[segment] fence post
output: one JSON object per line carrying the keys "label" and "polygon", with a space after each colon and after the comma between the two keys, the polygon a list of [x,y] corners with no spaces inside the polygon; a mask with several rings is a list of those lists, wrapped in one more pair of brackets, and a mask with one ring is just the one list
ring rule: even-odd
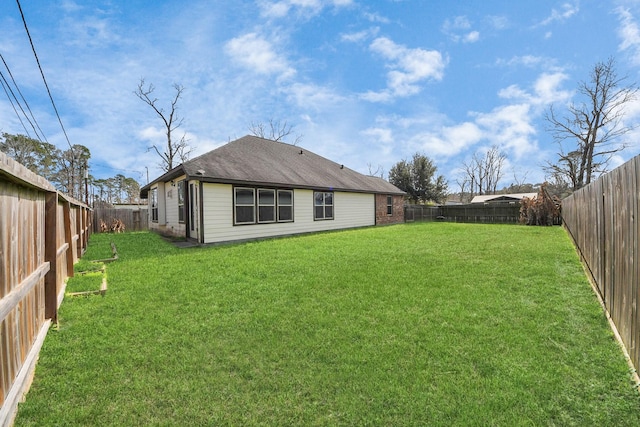
{"label": "fence post", "polygon": [[76,231],[78,236],[76,244],[76,253],[77,259],[81,258],[82,254],[83,244],[84,240],[83,225],[83,208],[79,205],[76,209]]}
{"label": "fence post", "polygon": [[49,262],[50,267],[45,276],[45,318],[51,319],[53,322],[57,322],[57,216],[58,196],[57,192],[47,192],[45,198],[45,261]]}
{"label": "fence post", "polygon": [[87,208],[82,208],[83,216],[83,255],[86,250],[88,246],[89,237],[91,232],[90,227],[92,221],[89,212],[90,212],[89,207],[85,207]]}
{"label": "fence post", "polygon": [[138,211],[134,211],[132,212],[133,220],[133,230],[137,231],[140,230],[141,230],[140,221],[141,212],[139,209]]}
{"label": "fence post", "polygon": [[63,222],[65,238],[65,242],[67,243],[66,257],[66,261],[67,277],[73,277],[74,273],[73,264],[74,266],[74,258],[73,233],[71,221],[71,203],[66,200],[63,203]]}

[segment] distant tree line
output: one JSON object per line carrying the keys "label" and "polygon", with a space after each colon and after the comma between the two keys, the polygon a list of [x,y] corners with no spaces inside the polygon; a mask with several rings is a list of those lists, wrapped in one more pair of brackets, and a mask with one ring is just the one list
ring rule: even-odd
{"label": "distant tree line", "polygon": [[97,179],[91,175],[89,165],[91,154],[87,147],[77,144],[66,150],[61,150],[52,144],[44,142],[22,135],[15,135],[4,133],[0,136],[0,150],[35,173],[42,176],[52,183],[57,189],[81,201],[89,201],[89,205],[121,203],[139,203],[139,195],[140,185],[135,179],[119,174],[113,177],[105,179]]}

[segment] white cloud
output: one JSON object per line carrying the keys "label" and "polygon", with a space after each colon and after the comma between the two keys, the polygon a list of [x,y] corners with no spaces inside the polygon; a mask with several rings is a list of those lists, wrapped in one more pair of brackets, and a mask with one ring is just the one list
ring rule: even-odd
{"label": "white cloud", "polygon": [[579,12],[579,7],[578,3],[567,3],[563,3],[560,10],[553,8],[550,15],[538,24],[537,26],[545,26],[550,24],[554,22],[562,22],[568,19]]}
{"label": "white cloud", "polygon": [[469,122],[465,122],[457,125],[443,127],[436,133],[423,133],[415,136],[412,143],[420,145],[422,150],[429,156],[440,157],[447,157],[454,156],[474,145],[483,139],[483,132],[475,123]]}
{"label": "white cloud", "polygon": [[82,10],[82,6],[78,5],[75,1],[69,0],[65,0],[61,2],[60,7],[66,12],[76,12]]}
{"label": "white cloud", "polygon": [[633,57],[633,61],[636,65],[640,64],[640,30],[636,21],[631,12],[627,9],[621,7],[616,10],[621,24],[618,30],[618,35],[622,40],[619,46],[619,50],[628,50],[632,51]]}
{"label": "white cloud", "polygon": [[78,46],[82,49],[87,47],[91,47],[95,49],[105,49],[111,47],[115,44],[123,44],[129,42],[121,36],[122,31],[118,26],[116,18],[112,10],[107,8],[103,9],[92,8],[84,6],[80,6],[74,2],[66,1],[59,5],[60,9],[64,12],[63,18],[57,22],[57,26],[64,36],[64,43],[70,46]]}
{"label": "white cloud", "polygon": [[373,27],[366,30],[361,31],[352,33],[346,33],[341,35],[341,40],[347,42],[351,42],[358,43],[376,36],[379,31],[379,27]]}
{"label": "white cloud", "polygon": [[392,130],[387,128],[374,127],[372,128],[368,128],[361,132],[364,135],[372,138],[378,142],[387,144],[389,143],[393,143],[394,139],[393,138],[393,134]]}
{"label": "white cloud", "polygon": [[285,1],[279,2],[263,2],[259,4],[262,12],[260,13],[264,16],[270,17],[277,18],[283,17],[287,15],[291,7],[290,3]]}
{"label": "white cloud", "polygon": [[71,45],[80,46],[84,47],[89,46],[103,47],[107,44],[121,42],[120,36],[110,28],[108,20],[92,17],[83,21],[79,21],[74,19],[67,19],[64,23],[64,27],[68,33],[67,43]]}
{"label": "white cloud", "polygon": [[275,51],[272,44],[262,37],[255,33],[250,33],[234,38],[227,42],[225,46],[225,52],[237,63],[242,65],[250,70],[260,74],[266,74],[268,75],[277,74],[282,78],[292,77],[295,73],[295,70],[289,66],[287,60]]}
{"label": "white cloud", "polygon": [[545,108],[551,103],[565,101],[569,99],[571,95],[571,91],[561,90],[560,86],[568,77],[564,72],[557,72],[549,73],[545,72],[540,75],[533,84],[533,94],[524,90],[517,85],[512,85],[499,91],[498,95],[504,99],[510,99],[519,101],[523,101],[535,106],[539,106]]}
{"label": "white cloud", "polygon": [[532,117],[530,104],[525,103],[497,107],[488,113],[475,113],[475,123],[482,128],[485,136],[491,145],[494,144],[503,149],[510,149],[518,159],[535,151],[537,143],[533,138],[536,133],[536,129],[531,123]]}
{"label": "white cloud", "polygon": [[411,131],[407,144],[410,147],[415,147],[444,162],[480,144],[488,147],[494,145],[511,154],[515,161],[532,158],[539,158],[541,151],[538,147],[537,130],[534,124],[548,105],[553,102],[564,101],[570,97],[570,92],[562,90],[561,85],[567,78],[566,74],[559,72],[546,72],[539,75],[528,91],[516,85],[511,85],[499,91],[499,97],[509,102],[503,105],[486,112],[470,112],[472,119],[458,124],[448,125],[415,122],[410,126],[423,128]]}
{"label": "white cloud", "polygon": [[368,91],[364,93],[360,96],[363,100],[376,103],[378,102],[382,103],[391,101],[393,98],[392,94],[387,90],[377,92],[373,91]]}
{"label": "white cloud", "polygon": [[480,33],[477,31],[472,31],[464,36],[463,35],[462,41],[465,43],[473,43],[478,41],[480,37]]}
{"label": "white cloud", "polygon": [[447,32],[454,30],[466,30],[471,28],[471,24],[466,16],[457,16],[456,18],[444,20],[443,29]]}
{"label": "white cloud", "polygon": [[139,130],[138,135],[141,139],[155,143],[158,141],[163,141],[166,136],[164,129],[154,127],[150,126]]}
{"label": "white cloud", "polygon": [[503,59],[501,58],[496,61],[496,66],[517,67],[525,67],[533,69],[538,69],[548,73],[564,73],[564,68],[558,65],[557,64],[557,59],[551,57],[528,55],[523,55],[521,56],[515,56],[509,59]]}
{"label": "white cloud", "polygon": [[564,90],[560,90],[561,85],[568,77],[564,72],[556,72],[554,73],[544,73],[535,81],[534,88],[536,96],[535,101],[537,104],[548,105],[555,102],[565,101],[571,96],[571,92]]}
{"label": "white cloud", "polygon": [[379,158],[381,157],[385,158],[390,157],[395,146],[395,141],[392,129],[379,127],[372,127],[360,132],[366,139],[370,141],[368,145],[373,149],[377,148],[379,151]]}
{"label": "white cloud", "polygon": [[387,67],[391,69],[387,74],[387,89],[380,92],[374,92],[370,91],[363,95],[362,98],[373,102],[387,101],[395,97],[405,97],[418,93],[421,89],[419,83],[427,79],[441,80],[446,62],[440,52],[433,50],[426,50],[418,48],[413,49],[397,44],[385,37],[379,37],[371,43],[370,48],[373,52],[378,54],[388,61]]}
{"label": "white cloud", "polygon": [[488,16],[487,19],[491,27],[497,30],[502,30],[508,28],[510,24],[508,18],[504,16]]}
{"label": "white cloud", "polygon": [[513,84],[499,91],[498,94],[499,97],[505,99],[519,99],[521,100],[530,98],[530,94],[525,91],[515,84]]}
{"label": "white cloud", "polygon": [[496,62],[500,65],[505,64],[510,66],[519,65],[523,65],[529,67],[533,67],[542,64],[547,63],[548,59],[539,56],[527,55],[521,56],[516,56],[508,60],[504,60],[500,59]]}
{"label": "white cloud", "polygon": [[442,31],[451,38],[454,42],[473,43],[478,41],[480,37],[480,33],[475,30],[470,31],[472,26],[471,23],[466,16],[458,16],[452,19],[446,19],[442,27]]}
{"label": "white cloud", "polygon": [[365,12],[364,17],[371,22],[381,23],[385,24],[390,23],[389,19],[385,17],[375,13],[371,13]]}
{"label": "white cloud", "polygon": [[311,84],[294,83],[284,90],[289,100],[298,106],[306,110],[320,110],[331,107],[342,102],[344,102],[345,98],[325,87]]}
{"label": "white cloud", "polygon": [[262,16],[270,18],[282,18],[288,15],[293,10],[298,10],[300,13],[308,15],[314,15],[319,13],[324,7],[343,7],[351,5],[354,1],[350,0],[293,0],[269,1],[264,0],[257,2]]}

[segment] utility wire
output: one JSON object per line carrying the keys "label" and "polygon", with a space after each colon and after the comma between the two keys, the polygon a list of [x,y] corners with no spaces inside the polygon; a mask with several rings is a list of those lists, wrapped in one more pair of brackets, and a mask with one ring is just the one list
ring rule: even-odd
{"label": "utility wire", "polygon": [[[0,70],[0,76],[5,92],[11,103],[15,111],[24,127],[25,127],[24,123],[20,117],[19,113],[16,109],[15,104],[17,104],[25,118],[29,123],[34,132],[35,132],[36,138],[42,142],[42,140],[32,121],[28,117],[21,104],[3,73]],[[27,136],[31,137],[27,130]],[[11,100],[12,96],[15,103]]]}
{"label": "utility wire", "polygon": [[56,115],[71,151],[73,152],[73,147],[69,139],[59,114],[48,85],[43,71],[32,40],[26,21],[25,17],[20,4],[20,0],[16,0],[21,16],[32,50],[35,58],[43,80]]}
{"label": "utility wire", "polygon": [[[28,103],[21,91],[9,67],[2,54],[0,52],[0,57],[10,77],[14,87],[15,87],[31,116],[31,120],[27,116],[19,101],[11,89],[11,87],[3,75],[2,78],[4,80],[19,106],[24,115],[27,120],[31,125],[37,137],[41,143],[43,139],[48,143],[47,139],[39,125]],[[37,127],[40,133],[38,136],[38,131],[34,128]],[[2,75],[1,71],[0,75]]]}
{"label": "utility wire", "polygon": [[23,121],[21,116],[18,112],[14,103],[9,94],[10,89],[12,88],[8,87],[8,83],[5,84],[6,80],[0,71],[0,75],[2,78],[2,80],[0,80],[0,84],[4,90],[5,93],[11,104],[13,109],[28,137],[31,138],[31,137],[28,130]]}

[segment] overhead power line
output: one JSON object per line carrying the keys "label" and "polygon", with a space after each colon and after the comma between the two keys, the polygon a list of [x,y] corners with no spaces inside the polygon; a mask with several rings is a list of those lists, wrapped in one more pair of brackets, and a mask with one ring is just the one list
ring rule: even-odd
{"label": "overhead power line", "polygon": [[[13,93],[1,71],[0,76],[1,78],[0,83],[16,115],[22,126],[25,131],[27,137],[32,138],[28,130],[23,121],[21,116],[18,112],[11,96],[9,93],[10,90],[13,96]],[[21,110],[24,112],[19,104]],[[15,94],[14,97],[15,99]]]}
{"label": "overhead power line", "polygon": [[27,35],[35,58],[40,72],[45,86],[54,110],[67,142],[71,150],[73,151],[73,147],[69,139],[59,114],[48,85],[43,71],[28,28],[24,14],[21,7],[20,1],[16,0]]}
{"label": "overhead power line", "polygon": [[[3,55],[0,52],[0,57],[13,83],[13,85],[16,89],[29,113],[31,118],[28,117],[22,106],[2,72],[0,72],[0,76],[6,85],[5,92],[9,91],[15,100],[22,113],[33,129],[37,138],[42,142],[48,142],[33,113],[29,105],[21,91]],[[22,119],[18,116],[22,124],[26,132],[26,128],[22,122]],[[14,111],[18,114],[15,107],[14,105]],[[37,126],[38,130],[35,130]],[[27,136],[29,136],[27,130]],[[9,97],[8,92],[7,95]]]}

